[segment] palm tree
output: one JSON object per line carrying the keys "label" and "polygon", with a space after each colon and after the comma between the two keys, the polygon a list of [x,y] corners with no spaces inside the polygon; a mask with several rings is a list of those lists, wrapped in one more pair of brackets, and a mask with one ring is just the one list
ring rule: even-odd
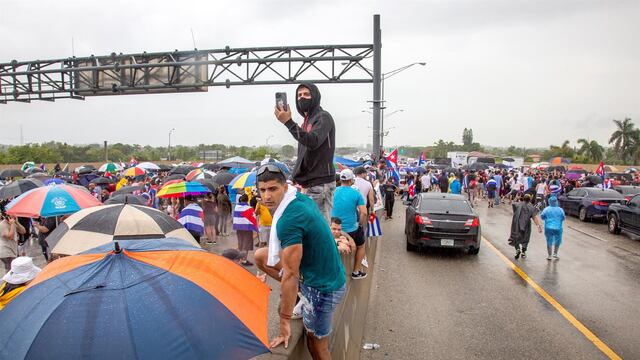
{"label": "palm tree", "polygon": [[582,138],[577,141],[580,146],[578,150],[578,154],[584,156],[588,160],[595,162],[598,162],[603,159],[604,155],[604,149],[597,141],[593,140],[589,141],[590,140]]}
{"label": "palm tree", "polygon": [[623,162],[626,163],[629,155],[631,155],[630,151],[632,146],[633,138],[635,134],[636,130],[630,118],[626,118],[622,121],[614,119],[613,121],[616,125],[617,129],[612,134],[609,140],[609,144],[613,144],[614,148],[617,153],[621,154]]}

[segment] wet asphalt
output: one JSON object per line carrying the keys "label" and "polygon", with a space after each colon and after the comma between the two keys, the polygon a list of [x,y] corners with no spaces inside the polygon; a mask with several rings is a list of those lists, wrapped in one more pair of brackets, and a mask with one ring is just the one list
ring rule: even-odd
{"label": "wet asphalt", "polygon": [[[504,262],[486,243],[482,244],[480,253],[475,256],[451,249],[432,249],[414,253],[406,252],[404,233],[404,207],[398,201],[394,219],[383,223],[383,234],[373,275],[372,291],[365,328],[364,342],[378,343],[381,347],[376,350],[362,350],[361,359],[607,359],[605,355]],[[485,202],[476,207],[480,215],[483,236],[512,261],[619,356],[628,359],[640,358],[637,324],[640,323],[640,242],[629,235],[609,235],[604,223],[581,223],[577,218],[569,218],[565,223],[563,243],[559,253],[560,260],[546,261],[546,243],[542,234],[533,233],[527,259],[514,260],[514,249],[507,244],[511,218],[511,208],[507,204],[488,210]]]}

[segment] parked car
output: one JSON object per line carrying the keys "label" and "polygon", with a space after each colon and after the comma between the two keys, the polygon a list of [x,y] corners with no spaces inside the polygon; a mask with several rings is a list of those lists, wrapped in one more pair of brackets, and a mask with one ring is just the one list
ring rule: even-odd
{"label": "parked car", "polygon": [[597,218],[602,219],[606,218],[609,205],[613,203],[623,203],[626,201],[623,195],[616,191],[611,189],[602,189],[593,187],[587,188],[582,188],[572,189],[571,191],[558,197],[559,204],[564,210],[566,214],[578,216],[581,221],[591,220]]}
{"label": "parked car", "polygon": [[614,203],[609,206],[607,218],[608,222],[608,229],[611,234],[620,234],[621,231],[629,232],[640,236],[640,195],[634,195],[631,199],[624,203]]}
{"label": "parked car", "polygon": [[407,251],[414,251],[421,247],[439,247],[464,249],[470,254],[475,255],[479,253],[481,238],[481,230],[479,217],[465,197],[461,195],[441,193],[420,193],[407,205],[405,229]]}
{"label": "parked car", "polygon": [[614,186],[613,189],[623,195],[627,201],[631,199],[633,197],[638,194],[640,194],[640,186],[628,185],[621,185],[619,186]]}
{"label": "parked car", "polygon": [[632,184],[634,180],[633,175],[629,173],[609,172],[610,173],[605,173],[605,179],[609,179],[609,178],[613,179],[613,185],[615,186],[626,185]]}

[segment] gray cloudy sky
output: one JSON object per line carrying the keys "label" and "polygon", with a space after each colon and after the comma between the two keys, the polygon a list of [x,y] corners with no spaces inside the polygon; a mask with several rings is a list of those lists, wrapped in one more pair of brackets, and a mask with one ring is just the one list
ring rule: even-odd
{"label": "gray cloudy sky", "polygon": [[[427,67],[414,67],[388,80],[385,87],[388,110],[404,109],[386,121],[387,128],[393,127],[385,143],[403,145],[429,145],[439,139],[460,142],[463,127],[473,127],[476,142],[497,146],[543,146],[584,137],[605,143],[613,129],[611,119],[629,117],[640,121],[640,1],[592,1],[588,0],[522,1],[517,0],[379,1],[146,1],[95,1],[3,0],[0,15],[0,62],[66,57],[71,55],[71,40],[73,36],[76,56],[101,55],[117,52],[188,50],[192,48],[191,28],[194,32],[198,49],[280,45],[372,43],[372,14],[381,13],[383,40],[383,72],[417,61],[427,61]],[[185,144],[212,143],[262,145],[270,134],[270,144],[294,144],[291,137],[272,115],[274,91],[287,91],[292,98],[295,85],[210,88],[207,93],[97,97],[82,101],[62,100],[55,102],[12,103],[0,106],[0,143],[19,144],[19,124],[23,125],[25,142],[62,141],[73,143],[115,142],[166,145],[168,129],[176,127],[171,143]],[[321,85],[322,104],[336,119],[338,145],[363,144],[371,140],[371,115],[363,112],[372,96],[372,85]]]}

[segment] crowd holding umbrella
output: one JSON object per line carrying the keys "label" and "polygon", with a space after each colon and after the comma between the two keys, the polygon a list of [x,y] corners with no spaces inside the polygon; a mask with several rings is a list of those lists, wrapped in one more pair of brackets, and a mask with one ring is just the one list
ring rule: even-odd
{"label": "crowd holding umbrella", "polygon": [[97,206],[101,204],[95,197],[77,187],[69,185],[51,185],[33,189],[26,192],[14,199],[6,206],[7,214],[20,217],[50,217],[71,214],[88,207]]}

